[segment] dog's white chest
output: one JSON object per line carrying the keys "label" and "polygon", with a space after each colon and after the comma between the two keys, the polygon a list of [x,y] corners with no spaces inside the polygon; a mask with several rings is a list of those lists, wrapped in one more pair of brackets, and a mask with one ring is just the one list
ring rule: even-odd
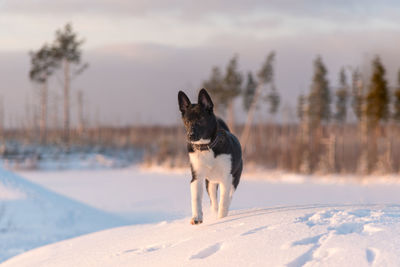
{"label": "dog's white chest", "polygon": [[207,151],[201,151],[197,150],[188,154],[193,168],[198,178],[206,178],[210,181],[221,182],[230,174],[231,168],[231,154],[221,154],[214,158],[214,152],[211,150]]}

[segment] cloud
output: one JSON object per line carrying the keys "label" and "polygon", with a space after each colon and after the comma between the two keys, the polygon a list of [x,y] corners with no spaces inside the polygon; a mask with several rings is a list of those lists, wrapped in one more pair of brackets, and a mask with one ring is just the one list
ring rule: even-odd
{"label": "cloud", "polygon": [[288,0],[284,1],[278,0],[252,0],[248,1],[236,0],[209,0],[197,1],[175,0],[135,0],[131,1],[119,0],[61,0],[57,1],[49,0],[38,0],[34,1],[28,0],[3,0],[0,7],[3,13],[25,14],[24,15],[71,13],[100,14],[111,16],[139,16],[164,13],[187,19],[202,19],[210,15],[233,16],[246,16],[259,13],[268,14],[276,14],[282,16],[315,18],[316,19],[327,19],[339,22],[344,19],[350,21],[357,19],[369,19],[372,17],[383,17],[387,14],[392,14],[394,18],[400,8],[400,4],[395,0],[384,0],[379,2],[372,0],[359,1],[355,0],[313,1],[315,0]]}

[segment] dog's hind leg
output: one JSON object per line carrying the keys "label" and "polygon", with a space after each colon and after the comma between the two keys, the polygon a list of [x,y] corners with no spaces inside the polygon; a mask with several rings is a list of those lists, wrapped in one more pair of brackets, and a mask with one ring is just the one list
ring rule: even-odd
{"label": "dog's hind leg", "polygon": [[218,184],[216,183],[212,183],[207,180],[206,181],[206,186],[208,194],[210,198],[211,203],[211,207],[212,211],[216,214],[218,213],[218,199],[217,201]]}

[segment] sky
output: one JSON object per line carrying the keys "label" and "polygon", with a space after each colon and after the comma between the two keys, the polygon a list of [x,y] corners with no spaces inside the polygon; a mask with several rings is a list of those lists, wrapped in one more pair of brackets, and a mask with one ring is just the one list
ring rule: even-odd
{"label": "sky", "polygon": [[[83,60],[89,63],[89,68],[72,82],[72,118],[76,121],[76,96],[78,89],[84,92],[86,118],[92,123],[115,125],[146,124],[167,124],[176,123],[180,121],[177,104],[177,92],[182,89],[194,100],[202,83],[209,75],[213,66],[224,68],[233,55],[239,55],[239,69],[245,74],[249,71],[257,71],[270,51],[276,51],[276,86],[282,97],[281,109],[286,115],[280,119],[289,121],[295,119],[295,109],[298,93],[308,93],[312,75],[312,61],[320,54],[326,64],[332,91],[337,86],[338,74],[341,67],[351,68],[367,66],[376,54],[380,55],[387,70],[387,78],[393,85],[400,65],[400,56],[398,49],[400,42],[400,3],[396,1],[360,1],[256,0],[244,1],[232,0],[210,1],[158,0],[154,1],[138,0],[127,1],[117,0],[0,0],[0,94],[5,104],[5,118],[7,126],[18,126],[32,116],[34,108],[38,101],[37,87],[29,81],[27,73],[30,67],[28,52],[39,48],[45,43],[52,43],[55,31],[69,22],[85,41],[83,47]],[[58,73],[50,83],[50,117],[61,116],[61,89]],[[238,99],[236,112],[239,120],[245,118]],[[269,119],[266,111],[258,115],[264,119]]]}

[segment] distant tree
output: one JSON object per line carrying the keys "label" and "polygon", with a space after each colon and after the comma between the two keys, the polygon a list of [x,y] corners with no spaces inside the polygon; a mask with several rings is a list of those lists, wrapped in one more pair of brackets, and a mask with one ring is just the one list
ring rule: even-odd
{"label": "distant tree", "polygon": [[233,130],[234,124],[234,109],[233,102],[236,97],[242,92],[241,86],[243,81],[242,74],[238,70],[238,58],[236,55],[232,58],[231,58],[226,68],[224,76],[218,67],[213,67],[209,80],[203,81],[203,87],[207,89],[211,93],[213,98],[218,105],[220,113],[225,113],[226,110],[228,110],[227,115],[228,119],[227,122],[229,127]]}
{"label": "distant tree", "polygon": [[[70,87],[72,76],[76,76],[82,73],[86,69],[88,65],[87,63],[81,64],[82,50],[81,48],[84,42],[84,39],[78,39],[77,34],[73,30],[72,25],[68,23],[63,29],[56,31],[56,38],[54,43],[53,48],[55,52],[55,57],[61,64],[64,74],[63,88],[64,100],[64,140],[67,144],[69,143],[70,123]],[[71,65],[75,65],[76,69],[71,73]]]}
{"label": "distant tree", "polygon": [[397,82],[397,86],[394,92],[394,95],[393,118],[395,121],[400,122],[400,70],[398,71]]}
{"label": "distant tree", "polygon": [[45,43],[37,52],[33,51],[29,53],[31,60],[31,67],[29,73],[29,78],[34,82],[40,85],[41,90],[40,95],[41,109],[41,113],[39,126],[40,130],[40,136],[41,142],[45,142],[47,129],[47,122],[48,82],[49,77],[52,75],[58,63],[57,62],[54,55],[54,50]]}
{"label": "distant tree", "polygon": [[298,97],[297,106],[297,114],[299,121],[303,121],[304,115],[304,108],[306,104],[306,97],[302,94],[301,93]]}
{"label": "distant tree", "polygon": [[359,121],[361,120],[362,116],[362,107],[364,100],[364,94],[363,89],[364,85],[363,84],[361,75],[357,68],[352,73],[352,103],[351,103],[353,111]]}
{"label": "distant tree", "polygon": [[276,55],[274,51],[271,51],[267,56],[265,61],[262,66],[260,70],[257,74],[258,78],[259,79],[261,84],[271,84],[269,83],[273,82],[274,76],[274,65],[275,57]]}
{"label": "distant tree", "polygon": [[[260,70],[257,74],[258,79],[254,94],[254,98],[253,96],[252,99],[247,116],[246,123],[240,138],[242,145],[244,151],[245,149],[250,132],[250,127],[253,121],[255,111],[259,98],[261,98],[262,90],[266,85],[271,84],[273,87],[273,75],[274,77],[273,65],[275,57],[275,52],[271,51],[268,55]],[[275,95],[272,95],[272,102],[273,108],[270,107],[270,113],[275,112],[279,104],[279,100],[274,99]],[[268,94],[266,100],[271,101],[271,99],[268,99]],[[271,90],[276,92],[276,89],[271,89]]]}
{"label": "distant tree", "polygon": [[278,93],[274,84],[272,84],[271,87],[270,91],[266,98],[266,99],[269,103],[269,113],[271,114],[275,114],[278,110],[280,103],[280,96]]}
{"label": "distant tree", "polygon": [[343,123],[346,121],[347,111],[348,91],[348,87],[346,74],[344,68],[342,68],[339,74],[339,87],[337,91],[336,92],[336,111],[335,118],[339,123]]}
{"label": "distant tree", "polygon": [[372,74],[369,87],[368,93],[366,97],[367,104],[366,109],[366,113],[368,120],[369,126],[373,126],[377,125],[381,121],[387,119],[389,114],[389,94],[388,89],[387,82],[385,78],[385,69],[379,57],[380,56],[376,56],[372,62]]}
{"label": "distant tree", "polygon": [[224,93],[225,91],[224,97],[226,100],[228,112],[228,118],[227,122],[230,129],[234,130],[235,121],[234,112],[234,107],[233,102],[236,97],[242,92],[241,88],[243,79],[242,75],[238,70],[238,57],[235,55],[229,62],[226,68],[226,73],[224,79]]}
{"label": "distant tree", "polygon": [[252,73],[250,72],[248,72],[247,78],[247,82],[243,92],[243,106],[246,111],[249,111],[252,101],[253,101],[257,85],[257,83],[254,78]]}
{"label": "distant tree", "polygon": [[327,70],[320,56],[318,56],[314,62],[314,74],[309,97],[309,116],[311,123],[315,126],[319,125],[322,122],[329,122],[331,117],[331,111],[330,107],[331,101],[331,97],[329,87],[329,83],[327,79]]}
{"label": "distant tree", "polygon": [[224,113],[224,112],[226,108],[226,102],[224,98],[224,85],[223,76],[221,71],[219,67],[216,66],[212,68],[211,74],[209,79],[203,82],[203,87],[207,89],[212,96],[213,100],[217,105],[216,106],[218,110],[220,113]]}
{"label": "distant tree", "polygon": [[273,51],[268,54],[268,55],[262,67],[258,73],[258,78],[261,82],[261,84],[266,85],[271,85],[267,88],[266,95],[264,98],[267,102],[269,105],[269,110],[270,114],[274,114],[277,112],[280,102],[280,97],[276,89],[276,87],[274,81],[274,69],[275,57],[276,55],[274,51]]}

